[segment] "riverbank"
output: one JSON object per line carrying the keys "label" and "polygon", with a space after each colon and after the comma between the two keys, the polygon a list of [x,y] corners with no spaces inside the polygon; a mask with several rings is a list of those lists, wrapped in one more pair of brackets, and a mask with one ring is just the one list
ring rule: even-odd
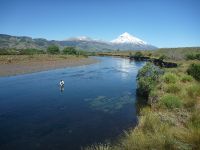
{"label": "riverbank", "polygon": [[0,55],[0,76],[8,76],[22,74],[30,73],[48,70],[59,68],[70,67],[85,65],[92,64],[98,62],[98,60],[93,59],[95,58],[81,56],[63,55],[53,55],[42,54],[38,55]]}
{"label": "riverbank", "polygon": [[[157,56],[174,62],[178,64],[176,68],[155,68],[151,63],[147,63],[139,72],[138,85],[140,86],[139,90],[145,90],[140,93],[147,93],[147,104],[141,109],[139,117],[138,124],[135,128],[125,132],[115,143],[107,143],[95,145],[86,148],[86,150],[119,150],[123,149],[130,150],[136,149],[140,150],[147,149],[172,149],[183,150],[199,149],[200,145],[200,97],[200,85],[199,81],[200,67],[200,62],[197,56],[199,56],[199,51],[196,52],[192,51],[184,51],[184,56],[181,49],[173,51],[173,50],[160,51],[164,54]],[[159,53],[161,52],[154,52],[154,55]]]}

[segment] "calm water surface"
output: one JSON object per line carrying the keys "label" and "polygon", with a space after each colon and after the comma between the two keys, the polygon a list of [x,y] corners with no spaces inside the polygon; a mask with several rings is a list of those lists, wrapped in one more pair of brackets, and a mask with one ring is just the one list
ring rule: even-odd
{"label": "calm water surface", "polygon": [[[125,130],[135,125],[137,121],[137,108],[135,103],[136,99],[135,93],[136,87],[136,76],[138,71],[144,64],[140,62],[131,62],[127,59],[107,57],[95,57],[101,61],[99,63],[86,66],[59,69],[30,74],[7,77],[0,77],[0,150],[71,150],[86,146],[95,143],[111,141],[121,134]],[[61,79],[65,80],[65,86],[63,90],[58,85]]]}

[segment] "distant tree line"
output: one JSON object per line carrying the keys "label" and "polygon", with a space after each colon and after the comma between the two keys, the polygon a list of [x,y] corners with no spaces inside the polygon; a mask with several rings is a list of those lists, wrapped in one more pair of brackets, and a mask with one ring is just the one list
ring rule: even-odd
{"label": "distant tree line", "polygon": [[33,49],[35,48],[22,49],[8,48],[0,49],[0,55],[25,55],[42,54],[50,54],[54,55],[58,54],[69,55],[74,55],[78,56],[80,55],[85,56],[94,55],[94,53],[89,52],[81,50],[76,49],[78,48],[72,47],[65,47],[64,49],[60,49],[59,46],[55,45],[51,45],[47,47],[46,52],[45,50]]}
{"label": "distant tree line", "polygon": [[62,50],[61,51],[59,47],[55,45],[52,45],[47,48],[47,53],[50,54],[57,54],[72,55],[77,55],[75,56],[81,55],[85,56],[92,55],[92,53],[85,51],[76,49],[75,47],[70,47],[72,46],[66,47]]}
{"label": "distant tree line", "polygon": [[0,49],[0,55],[26,55],[41,54],[45,54],[46,52],[42,50],[31,48],[26,49],[22,49],[8,48],[4,49],[6,48],[2,49]]}

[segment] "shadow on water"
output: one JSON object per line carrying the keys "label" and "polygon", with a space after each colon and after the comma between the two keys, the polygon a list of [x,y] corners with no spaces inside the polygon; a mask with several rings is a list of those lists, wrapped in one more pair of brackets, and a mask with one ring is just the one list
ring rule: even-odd
{"label": "shadow on water", "polygon": [[146,97],[139,95],[136,94],[136,104],[135,102],[136,111],[137,115],[139,115],[142,108],[146,107],[147,105],[147,97]]}

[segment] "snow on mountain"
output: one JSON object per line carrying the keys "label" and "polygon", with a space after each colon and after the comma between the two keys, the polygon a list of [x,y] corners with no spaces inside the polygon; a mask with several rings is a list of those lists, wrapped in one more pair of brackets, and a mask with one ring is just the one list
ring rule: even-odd
{"label": "snow on mountain", "polygon": [[92,49],[105,50],[117,50],[115,49],[124,50],[145,50],[156,49],[156,47],[146,43],[146,42],[138,38],[133,36],[130,34],[126,32],[122,34],[118,37],[118,38],[109,42],[101,40],[94,39],[84,36],[77,37],[73,38],[70,38],[65,41],[62,42],[63,45],[66,46],[70,44],[72,45],[70,46],[76,46],[80,47],[84,49],[88,49],[91,47]]}
{"label": "snow on mountain", "polygon": [[138,38],[133,36],[126,32],[122,34],[118,37],[118,38],[111,41],[111,43],[116,44],[130,44],[140,45],[144,45],[148,44],[144,41]]}

